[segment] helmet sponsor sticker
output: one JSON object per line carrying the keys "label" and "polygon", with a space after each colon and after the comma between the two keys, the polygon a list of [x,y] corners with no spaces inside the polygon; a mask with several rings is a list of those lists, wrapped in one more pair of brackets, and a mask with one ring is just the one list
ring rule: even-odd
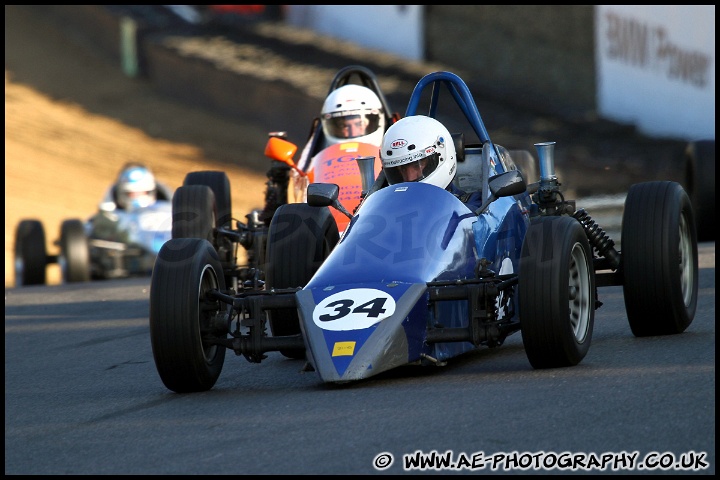
{"label": "helmet sponsor sticker", "polygon": [[408,145],[407,141],[403,139],[396,139],[391,142],[390,146],[393,150],[394,149],[402,148]]}
{"label": "helmet sponsor sticker", "polygon": [[342,291],[328,297],[318,304],[313,311],[313,321],[320,329],[335,331],[360,330],[371,327],[394,314],[396,307],[396,303],[392,296],[383,291],[375,289],[360,288]]}
{"label": "helmet sponsor sticker", "polygon": [[[426,153],[427,149],[425,150],[421,150],[399,158],[391,159],[387,159],[383,158],[384,167],[392,167],[401,165],[415,161],[419,160],[426,157],[427,155]],[[431,150],[434,152],[434,149]]]}
{"label": "helmet sponsor sticker", "polygon": [[377,113],[375,109],[365,108],[359,108],[349,109],[345,108],[345,109],[329,112],[324,114],[324,118],[326,119],[342,117],[351,116],[357,116],[361,115]]}

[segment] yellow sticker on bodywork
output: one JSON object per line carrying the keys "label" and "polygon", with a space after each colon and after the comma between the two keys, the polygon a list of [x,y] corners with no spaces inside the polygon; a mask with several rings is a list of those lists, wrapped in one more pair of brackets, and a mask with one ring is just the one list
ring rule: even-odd
{"label": "yellow sticker on bodywork", "polygon": [[333,348],[332,355],[333,357],[340,356],[353,356],[356,343],[355,341],[348,341],[346,342],[336,342]]}
{"label": "yellow sticker on bodywork", "polygon": [[340,149],[342,150],[351,152],[352,151],[357,151],[360,145],[356,142],[350,142],[348,143],[344,143],[340,145]]}

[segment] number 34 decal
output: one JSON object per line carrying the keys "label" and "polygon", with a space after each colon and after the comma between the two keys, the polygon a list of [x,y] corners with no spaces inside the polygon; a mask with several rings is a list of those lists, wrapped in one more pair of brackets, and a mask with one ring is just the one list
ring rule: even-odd
{"label": "number 34 decal", "polygon": [[351,289],[331,295],[318,304],[313,313],[313,320],[316,325],[325,330],[340,331],[365,329],[394,314],[396,306],[395,301],[388,293],[374,289]]}

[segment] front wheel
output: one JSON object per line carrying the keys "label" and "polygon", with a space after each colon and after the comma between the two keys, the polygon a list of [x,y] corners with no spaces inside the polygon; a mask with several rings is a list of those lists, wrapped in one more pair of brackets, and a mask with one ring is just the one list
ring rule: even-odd
{"label": "front wheel", "polygon": [[595,279],[592,251],[585,233],[580,223],[572,217],[538,217],[531,222],[523,243],[519,271],[519,315],[523,342],[529,362],[535,369],[563,367],[577,365],[586,355],[589,349],[594,325],[594,314],[596,299]]}
{"label": "front wheel", "polygon": [[[305,203],[293,203],[280,206],[274,214],[268,230],[266,276],[266,289],[304,287],[309,281],[336,245],[339,239],[338,227],[328,207],[312,207]],[[296,309],[277,309],[269,312],[269,324],[274,337],[300,334],[299,316]],[[304,358],[304,352],[288,351],[280,351],[288,358]]]}
{"label": "front wheel", "polygon": [[208,297],[208,292],[212,290],[224,291],[225,284],[221,266],[216,250],[206,239],[182,238],[168,240],[162,247],[157,257],[152,276],[150,296],[150,336],[156,368],[165,386],[178,393],[205,391],[212,388],[220,375],[225,359],[226,348],[213,342],[213,338],[225,338],[213,328],[213,318],[223,310],[223,304]]}
{"label": "front wheel", "polygon": [[622,252],[621,267],[624,279],[623,288],[627,316],[633,334],[639,337],[682,333],[694,319],[697,304],[698,286],[698,250],[696,229],[690,199],[680,183],[665,181],[655,181],[632,185],[628,193],[624,208],[621,235]]}
{"label": "front wheel", "polygon": [[90,270],[89,247],[88,241],[83,224],[80,220],[74,219],[63,221],[61,225],[60,244],[60,254],[58,258],[63,282],[69,283],[90,281]]}

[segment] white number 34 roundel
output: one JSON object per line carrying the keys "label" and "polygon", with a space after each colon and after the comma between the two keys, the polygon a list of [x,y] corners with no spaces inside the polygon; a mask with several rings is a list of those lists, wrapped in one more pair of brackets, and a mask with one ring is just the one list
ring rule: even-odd
{"label": "white number 34 roundel", "polygon": [[360,289],[347,290],[331,295],[318,304],[313,313],[313,322],[324,330],[340,331],[365,329],[389,317],[395,312],[396,306],[394,299],[388,293],[374,289]]}

